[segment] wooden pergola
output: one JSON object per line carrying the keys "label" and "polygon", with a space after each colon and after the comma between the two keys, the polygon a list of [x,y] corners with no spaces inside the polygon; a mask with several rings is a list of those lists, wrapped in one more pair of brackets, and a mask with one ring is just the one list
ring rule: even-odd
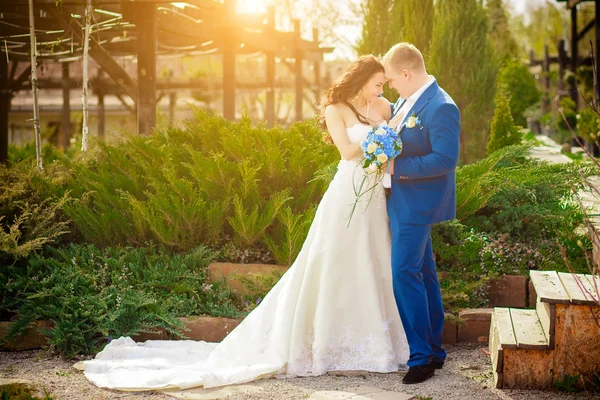
{"label": "wooden pergola", "polygon": [[[223,116],[228,119],[235,119],[236,55],[261,53],[266,56],[265,76],[256,84],[266,89],[266,120],[270,126],[275,122],[275,74],[276,56],[294,73],[296,119],[301,120],[305,86],[311,88],[317,94],[320,87],[320,65],[324,54],[334,49],[319,45],[318,30],[313,30],[313,41],[302,39],[300,32],[300,21],[294,21],[294,31],[284,32],[275,30],[275,10],[271,7],[266,14],[238,14],[235,10],[235,0],[220,2],[209,0],[187,0],[183,2],[170,2],[162,0],[93,0],[93,22],[89,53],[109,79],[99,78],[89,81],[100,99],[106,94],[129,96],[135,104],[138,133],[148,134],[156,124],[157,89],[203,88],[206,83],[179,79],[157,79],[156,62],[158,57],[179,54],[201,55],[206,54],[221,54],[223,61]],[[76,84],[69,76],[68,63],[81,59],[83,51],[83,19],[85,0],[34,0],[36,36],[38,59],[64,63],[62,81],[40,82],[40,88],[63,88],[63,121],[66,129],[70,122],[69,92]],[[17,91],[29,87],[30,67],[21,70],[18,64],[30,63],[30,46],[28,0],[0,0],[0,161],[7,160],[8,142],[8,115],[11,99]],[[114,58],[126,55],[137,56],[137,78],[132,78]],[[314,64],[314,83],[307,80],[303,74],[303,59]]]}
{"label": "wooden pergola", "polygon": [[[571,15],[571,28],[570,43],[571,55],[569,58],[569,68],[574,77],[577,69],[581,64],[578,48],[578,44],[582,39],[591,29],[595,29],[594,51],[595,63],[595,68],[596,72],[594,77],[596,98],[600,98],[600,68],[598,68],[598,57],[600,46],[600,0],[556,0],[559,2],[564,2]],[[577,6],[584,2],[595,2],[595,18],[591,21],[580,31],[577,20],[578,14]],[[570,87],[570,95],[577,105],[580,103],[575,80]],[[559,52],[561,48],[559,45]]]}

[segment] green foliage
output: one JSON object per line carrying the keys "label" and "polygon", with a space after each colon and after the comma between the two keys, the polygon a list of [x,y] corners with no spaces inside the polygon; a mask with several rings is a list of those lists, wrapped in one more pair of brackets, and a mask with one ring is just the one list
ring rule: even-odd
{"label": "green foliage", "polygon": [[[27,160],[35,160],[36,152],[35,144],[31,142],[22,146],[9,145],[8,159],[10,166]],[[44,144],[42,147],[42,157],[45,165],[49,164],[57,160],[60,160],[64,158],[64,153],[51,144]]]}
{"label": "green foliage", "polygon": [[487,153],[488,155],[500,149],[508,146],[520,144],[522,140],[522,135],[519,128],[515,125],[511,114],[510,105],[510,96],[506,85],[500,84],[497,91],[495,100],[496,106],[494,117],[491,124],[490,134],[490,138],[487,145]]}
{"label": "green foliage", "polygon": [[586,260],[585,252],[592,248],[585,228],[583,214],[572,193],[583,188],[578,170],[586,176],[593,172],[589,166],[568,164],[550,164],[528,158],[529,146],[511,146],[499,150],[480,162],[461,167],[457,171],[457,220],[436,225],[431,233],[438,269],[449,275],[440,282],[446,307],[452,310],[467,307],[486,307],[488,298],[486,283],[492,277],[504,274],[527,274],[530,269],[568,271],[561,250],[565,252],[574,270],[582,273],[589,272]]}
{"label": "green foliage", "polygon": [[[378,56],[386,54],[391,47],[400,42],[408,42],[414,44],[424,55],[428,53],[432,33],[434,9],[433,0],[405,0],[401,1],[385,0],[368,0],[362,3],[361,10],[364,16],[362,28],[362,35],[356,47],[358,54],[373,54]],[[394,103],[398,97],[398,93],[386,86],[384,90],[384,96]]]}
{"label": "green foliage", "polygon": [[175,317],[206,314],[216,316],[234,317],[240,315],[228,294],[219,284],[211,283],[209,279],[208,266],[213,254],[202,246],[182,255],[170,256],[150,248],[108,248],[101,250],[92,245],[80,246],[72,245],[63,249],[49,249],[44,255],[34,255],[19,265],[9,266],[0,277],[0,315],[18,315],[5,340],[14,338],[38,319],[52,320],[55,325],[44,332],[50,344],[65,356],[73,356],[77,354],[92,354],[109,339],[164,329],[173,336],[180,336],[183,326]]}
{"label": "green foliage", "polygon": [[424,55],[428,54],[432,33],[434,18],[434,0],[404,0],[404,11],[401,15],[405,17],[402,25],[404,34],[401,40],[414,44]]}
{"label": "green foliage", "polygon": [[230,277],[244,285],[244,294],[240,300],[240,306],[244,311],[249,312],[258,306],[273,287],[281,278],[283,274],[278,271],[274,270],[267,274],[254,274],[250,275],[234,274]]}
{"label": "green foliage", "polygon": [[506,85],[510,94],[510,107],[511,113],[516,125],[526,126],[527,122],[524,112],[529,109],[540,101],[540,93],[537,87],[535,78],[529,71],[527,66],[517,60],[506,60],[504,65],[500,71],[498,79],[499,85]]}
{"label": "green foliage", "polygon": [[562,380],[557,382],[556,383],[556,387],[563,391],[570,392],[570,393],[577,392],[579,391],[577,387],[576,386],[577,382],[580,378],[580,375],[578,375],[572,376],[568,374],[565,374]]}
{"label": "green foliage", "polygon": [[504,0],[488,0],[486,4],[490,23],[489,26],[489,33],[490,41],[494,50],[495,56],[501,59],[505,59],[518,56],[520,51],[519,47],[510,29],[509,23],[509,19]]}
{"label": "green foliage", "polygon": [[32,253],[41,249],[44,245],[55,242],[68,231],[68,223],[62,212],[63,207],[67,204],[69,195],[65,193],[61,198],[48,198],[44,192],[44,186],[47,181],[47,177],[44,173],[37,170],[32,162],[24,161],[9,167],[0,164],[0,262],[11,263],[17,259],[24,258]]}
{"label": "green foliage", "polygon": [[592,142],[599,140],[598,134],[600,130],[600,119],[597,113],[592,109],[587,107],[578,114],[577,119],[577,130],[580,136],[586,140]]}
{"label": "green foliage", "polygon": [[495,59],[488,35],[488,16],[481,0],[457,0],[455,1],[439,1],[435,3],[434,26],[427,64],[428,69],[437,79],[441,87],[449,93],[455,101],[461,113],[462,128],[461,133],[461,162],[467,163],[482,159],[485,155],[485,147],[487,143],[487,131],[493,112],[493,99],[499,66]]}
{"label": "green foliage", "polygon": [[557,118],[557,128],[565,130],[569,130],[569,127],[574,130],[576,128],[577,120],[576,104],[570,97],[564,96],[559,101],[559,106],[565,116],[559,115]]}
{"label": "green foliage", "polygon": [[53,398],[44,387],[44,397],[39,397],[35,395],[36,389],[32,386],[27,384],[19,383],[12,383],[14,384],[0,385],[0,399],[3,400],[52,400]]}
{"label": "green foliage", "polygon": [[[282,263],[294,259],[307,231],[304,225],[292,221],[306,220],[307,212],[317,204],[329,182],[321,179],[312,179],[315,174],[315,165],[327,165],[339,158],[336,148],[323,144],[321,131],[314,121],[299,123],[286,130],[282,128],[267,129],[263,126],[253,126],[247,116],[239,123],[233,123],[197,110],[195,117],[182,128],[168,128],[148,136],[131,136],[114,144],[98,143],[98,150],[83,157],[65,160],[61,165],[63,178],[53,189],[56,197],[69,192],[73,200],[65,204],[64,211],[71,220],[81,240],[101,246],[129,245],[139,247],[150,243],[170,251],[186,251],[202,244],[219,247],[231,239],[238,248],[264,254],[270,247]],[[286,216],[279,214],[288,209]]]}

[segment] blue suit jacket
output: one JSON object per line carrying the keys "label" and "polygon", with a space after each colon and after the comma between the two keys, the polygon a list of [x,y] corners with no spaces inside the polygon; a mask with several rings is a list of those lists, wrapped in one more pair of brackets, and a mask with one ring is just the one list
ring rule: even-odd
{"label": "blue suit jacket", "polygon": [[413,114],[420,119],[420,125],[408,129],[405,123],[400,132],[403,143],[403,152],[394,161],[394,174],[392,178],[391,196],[388,201],[388,208],[391,223],[426,225],[456,218],[456,168],[459,156],[460,114],[456,105],[449,95],[434,82],[420,97],[408,113],[409,118]]}

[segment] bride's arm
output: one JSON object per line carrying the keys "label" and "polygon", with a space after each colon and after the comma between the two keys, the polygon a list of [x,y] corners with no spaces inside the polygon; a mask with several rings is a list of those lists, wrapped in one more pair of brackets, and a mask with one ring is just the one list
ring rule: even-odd
{"label": "bride's arm", "polygon": [[346,129],[346,127],[340,112],[335,106],[329,105],[325,110],[325,118],[328,131],[331,136],[343,159],[350,160],[358,157],[362,155],[362,150],[360,143],[354,144],[350,142]]}

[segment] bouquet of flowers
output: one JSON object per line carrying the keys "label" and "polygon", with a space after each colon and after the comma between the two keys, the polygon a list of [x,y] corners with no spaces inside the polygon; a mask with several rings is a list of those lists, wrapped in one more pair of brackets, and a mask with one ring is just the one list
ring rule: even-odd
{"label": "bouquet of flowers", "polygon": [[372,173],[382,174],[382,165],[389,160],[391,160],[401,154],[403,145],[399,135],[391,127],[384,125],[372,129],[361,144],[364,159],[363,168]]}
{"label": "bouquet of flowers", "polygon": [[[368,201],[372,200],[373,191],[382,179],[384,174],[383,165],[401,154],[403,146],[402,142],[397,132],[392,128],[386,125],[382,125],[372,129],[361,143],[361,147],[363,151],[363,161],[360,165],[363,171],[363,175],[359,182],[358,187],[354,186],[356,198],[350,213],[348,225],[360,199],[366,194],[371,192],[371,196]],[[371,175],[375,175],[375,181],[371,184],[368,179]]]}

